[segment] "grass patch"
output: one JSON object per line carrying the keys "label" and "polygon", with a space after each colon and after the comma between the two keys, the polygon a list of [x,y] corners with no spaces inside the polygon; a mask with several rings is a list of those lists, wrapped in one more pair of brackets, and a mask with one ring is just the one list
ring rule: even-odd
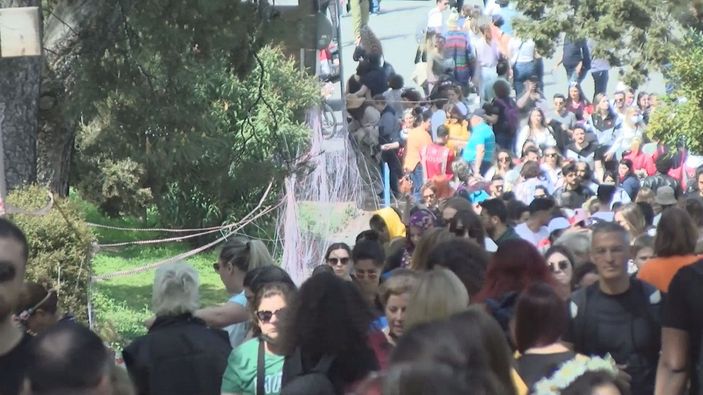
{"label": "grass patch", "polygon": [[[133,217],[121,216],[118,218],[110,218],[106,217],[100,212],[96,206],[81,198],[76,192],[72,192],[69,198],[71,202],[79,207],[86,221],[92,223],[110,226],[128,228],[152,228],[157,227],[155,214],[151,216],[152,220],[147,219],[146,221]],[[133,231],[116,230],[103,228],[93,227],[92,229],[96,235],[100,243],[113,243],[148,239],[163,238],[167,237],[163,232]]]}
{"label": "grass patch", "polygon": [[[135,338],[146,333],[143,321],[152,315],[150,311],[151,299],[155,269],[123,277],[98,282],[94,284],[92,298],[98,332],[116,349],[120,349]],[[93,258],[93,269],[95,274],[100,275],[143,266],[187,251],[191,248],[186,244],[179,243],[156,247],[141,247],[137,246],[109,251],[103,251]],[[212,263],[216,261],[217,253],[214,251],[194,256],[186,261],[199,272],[201,286],[200,291],[201,306],[206,306],[224,302],[228,298],[218,274],[212,269]]]}

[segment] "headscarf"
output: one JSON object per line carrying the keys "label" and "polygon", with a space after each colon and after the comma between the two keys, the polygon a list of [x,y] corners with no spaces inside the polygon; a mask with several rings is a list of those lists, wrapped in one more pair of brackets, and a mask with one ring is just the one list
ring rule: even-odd
{"label": "headscarf", "polygon": [[423,233],[434,226],[435,222],[435,218],[434,214],[430,211],[425,209],[418,209],[410,215],[408,223],[408,227],[416,227],[422,230]]}
{"label": "headscarf", "polygon": [[[418,209],[411,214],[406,228],[415,227],[420,228],[423,234],[428,230],[434,227],[436,222],[436,217],[430,210],[424,209]],[[408,232],[406,245],[401,258],[401,267],[405,268],[409,267],[412,259],[412,255],[416,246],[411,243],[410,236],[410,232]]]}
{"label": "headscarf", "polygon": [[395,210],[389,207],[378,210],[373,215],[377,215],[383,219],[386,226],[388,230],[390,240],[401,237],[406,237],[406,231],[405,226]]}

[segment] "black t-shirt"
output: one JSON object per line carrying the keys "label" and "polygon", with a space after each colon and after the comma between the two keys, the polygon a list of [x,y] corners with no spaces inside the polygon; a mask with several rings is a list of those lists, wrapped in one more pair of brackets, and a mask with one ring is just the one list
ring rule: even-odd
{"label": "black t-shirt", "polygon": [[4,355],[0,355],[0,395],[18,395],[22,386],[29,358],[29,348],[31,337],[26,334],[14,348]]}
{"label": "black t-shirt", "polygon": [[542,379],[549,377],[565,362],[575,357],[576,353],[569,351],[564,352],[547,354],[523,354],[517,361],[517,371],[520,376],[528,388],[532,390],[535,384]]}
{"label": "black t-shirt", "polygon": [[631,279],[631,287],[625,292],[618,295],[604,294],[597,283],[574,293],[570,305],[570,322],[564,340],[574,345],[574,351],[581,354],[604,356],[609,353],[617,363],[626,366],[625,370],[632,378],[631,385],[633,394],[646,395],[654,393],[654,385],[660,347],[660,312],[661,294],[655,288],[636,279]]}
{"label": "black t-shirt", "polygon": [[373,96],[384,93],[388,88],[386,75],[382,69],[374,67],[365,74],[360,78],[360,83],[365,86],[371,91],[371,95]]}
{"label": "black t-shirt", "polygon": [[[688,332],[691,352],[690,360],[694,362],[693,366],[700,365],[701,337],[703,330],[703,260],[680,269],[669,284],[669,293],[665,299],[662,315],[662,326],[682,330]],[[691,376],[691,387],[690,394],[699,394],[700,378],[694,372]]]}

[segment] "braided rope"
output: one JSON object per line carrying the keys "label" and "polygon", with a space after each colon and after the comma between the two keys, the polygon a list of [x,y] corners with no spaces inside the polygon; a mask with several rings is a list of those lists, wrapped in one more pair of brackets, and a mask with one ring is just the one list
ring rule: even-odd
{"label": "braided rope", "polygon": [[93,281],[102,281],[116,278],[129,276],[151,270],[169,263],[171,263],[186,259],[212,247],[220,243],[255,220],[275,210],[282,205],[283,200],[275,205],[267,207],[251,218],[238,226],[227,234],[207,244],[197,248],[177,255],[163,260],[141,266],[136,268],[120,271],[92,277]]}
{"label": "braided rope", "polygon": [[174,262],[185,259],[189,257],[197,254],[225,240],[231,235],[235,233],[262,216],[278,208],[283,202],[283,200],[273,206],[269,206],[265,208],[257,214],[253,214],[261,209],[265,200],[270,192],[273,185],[273,181],[271,181],[261,198],[256,207],[241,219],[238,223],[221,227],[216,227],[218,231],[224,228],[231,228],[236,226],[236,228],[214,241],[198,248],[182,253],[170,258],[141,266],[136,268],[91,277],[93,281],[98,281],[120,277],[128,276],[150,270],[168,263]]}

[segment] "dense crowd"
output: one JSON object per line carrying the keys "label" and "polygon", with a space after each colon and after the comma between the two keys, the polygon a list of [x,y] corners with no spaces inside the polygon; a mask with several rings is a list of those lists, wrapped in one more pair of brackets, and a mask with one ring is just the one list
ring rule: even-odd
{"label": "dense crowd", "polygon": [[[697,256],[703,209],[700,197],[691,197],[668,206],[640,201],[624,205],[613,213],[601,199],[596,213],[581,209],[568,219],[552,197],[535,197],[528,206],[499,196],[473,204],[464,196],[426,197],[425,202],[400,212],[393,207],[376,211],[353,246],[333,242],[300,287],[276,264],[261,241],[236,237],[227,241],[213,266],[231,297],[221,305],[199,308],[199,273],[186,263],[167,264],[156,270],[148,332],[120,351],[125,367],[115,365],[116,358],[99,337],[60,309],[56,290],[25,280],[29,248],[24,234],[11,222],[0,218],[0,394],[433,394],[698,394],[701,335],[703,263]],[[660,210],[658,224],[651,224]]]}
{"label": "dense crowd", "polygon": [[[356,74],[348,81],[346,102],[360,170],[369,185],[380,191],[382,163],[389,165],[391,189],[398,205],[377,210],[352,246],[340,242],[329,245],[320,262],[305,262],[312,275],[298,287],[275,262],[262,241],[237,237],[227,240],[213,266],[229,296],[221,305],[200,307],[198,272],[186,263],[167,264],[156,269],[148,331],[115,355],[98,336],[61,309],[56,289],[25,280],[29,248],[25,235],[13,223],[0,218],[0,395],[107,394],[262,394],[457,395],[461,394],[668,395],[701,393],[703,310],[703,241],[703,169],[688,169],[686,147],[668,147],[646,138],[648,116],[657,103],[656,96],[625,87],[607,96],[608,63],[591,57],[593,42],[565,38],[562,63],[570,83],[568,91],[548,99],[542,96],[543,63],[532,39],[514,37],[511,24],[518,11],[504,0],[482,6],[460,5],[446,16],[447,0],[436,0],[415,55],[417,89],[408,88],[383,57],[383,48],[359,12],[378,9],[378,3],[350,1],[358,36]],[[596,83],[592,103],[579,85],[589,72]]]}

